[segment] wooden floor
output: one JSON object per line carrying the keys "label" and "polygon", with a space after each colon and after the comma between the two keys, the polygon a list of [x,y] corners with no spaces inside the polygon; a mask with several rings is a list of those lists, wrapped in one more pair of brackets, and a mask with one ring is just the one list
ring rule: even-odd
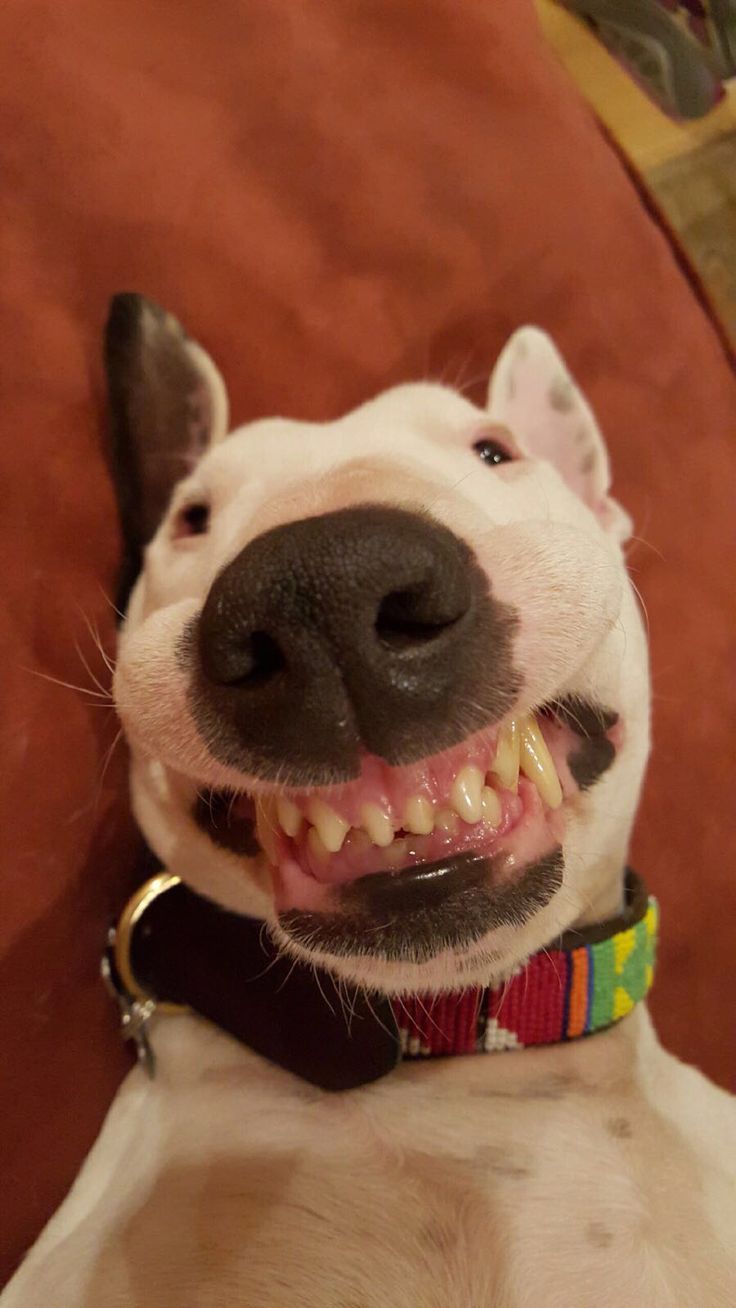
{"label": "wooden floor", "polygon": [[545,35],[599,118],[606,124],[665,211],[699,273],[714,308],[736,348],[736,82],[731,83],[726,97],[705,119],[679,124],[659,110],[590,32],[586,25],[551,0],[535,0]]}

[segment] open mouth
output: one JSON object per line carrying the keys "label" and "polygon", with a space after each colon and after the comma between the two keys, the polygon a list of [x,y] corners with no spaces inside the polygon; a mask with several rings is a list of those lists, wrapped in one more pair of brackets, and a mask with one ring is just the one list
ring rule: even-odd
{"label": "open mouth", "polygon": [[271,864],[278,914],[331,912],[356,901],[356,892],[376,893],[400,879],[405,892],[411,883],[426,896],[427,871],[432,868],[434,879],[472,863],[491,869],[493,882],[502,888],[563,843],[566,801],[586,789],[609,767],[617,750],[617,715],[582,701],[564,700],[477,734],[456,747],[408,767],[392,768],[375,756],[365,755],[360,778],[340,786],[249,793],[210,791],[199,798],[194,817],[216,843],[249,857],[262,850]]}

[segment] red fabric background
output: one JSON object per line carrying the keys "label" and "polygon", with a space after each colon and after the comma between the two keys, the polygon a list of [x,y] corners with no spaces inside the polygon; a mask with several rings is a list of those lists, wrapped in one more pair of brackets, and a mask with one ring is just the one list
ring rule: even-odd
{"label": "red fabric background", "polygon": [[649,608],[654,666],[656,745],[635,842],[635,860],[662,898],[664,939],[653,1007],[665,1043],[724,1083],[736,1079],[733,1025],[735,899],[732,759],[734,733],[733,622],[736,380],[721,343],[662,231],[542,42],[530,0],[503,5],[473,0],[268,0],[156,0],[5,0],[0,19],[1,318],[3,723],[0,739],[3,911],[0,950],[3,1169],[0,1178],[7,1268],[63,1195],[95,1133],[126,1062],[96,972],[105,925],[134,875],[134,837],[126,811],[123,751],[116,749],[102,784],[99,776],[115,728],[108,710],[33,673],[90,685],[74,643],[105,673],[81,614],[99,624],[108,648],[114,639],[110,595],[118,550],[111,493],[99,451],[99,335],[111,292],[139,288],[172,308],[218,359],[230,384],[236,421],[276,412],[309,418],[331,416],[396,380],[427,375],[465,384],[477,398],[502,340],[521,322],[536,321],[554,333],[603,419],[613,453],[617,491],[639,524],[631,565]]}

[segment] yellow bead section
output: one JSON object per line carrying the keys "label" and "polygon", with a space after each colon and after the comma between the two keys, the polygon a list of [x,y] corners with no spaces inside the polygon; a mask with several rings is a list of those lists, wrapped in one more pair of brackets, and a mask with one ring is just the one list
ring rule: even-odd
{"label": "yellow bead section", "polygon": [[613,1019],[618,1020],[628,1014],[635,1007],[635,1002],[628,993],[622,986],[617,986],[614,993]]}
{"label": "yellow bead section", "polygon": [[636,938],[634,927],[622,932],[614,938],[614,966],[616,975],[621,975],[627,961],[635,948]]}

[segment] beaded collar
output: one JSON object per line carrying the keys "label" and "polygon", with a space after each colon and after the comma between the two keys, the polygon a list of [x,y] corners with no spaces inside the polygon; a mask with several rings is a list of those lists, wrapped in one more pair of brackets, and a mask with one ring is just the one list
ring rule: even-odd
{"label": "beaded collar", "polygon": [[176,877],[160,871],[137,891],[110,932],[102,966],[104,977],[119,1006],[123,1036],[134,1041],[140,1062],[153,1074],[154,1060],[148,1025],[156,1014],[189,1011],[208,1019],[266,1058],[323,1089],[342,1090],[366,1084],[390,1072],[402,1060],[454,1055],[487,1054],[565,1041],[592,1034],[620,1020],[646,995],[652,983],[659,909],[639,877],[630,870],[626,873],[624,910],[618,917],[580,932],[569,931],[532,958],[499,988],[474,987],[444,995],[414,994],[390,998],[341,989],[342,1003],[327,974],[278,955],[259,922],[228,912],[195,894]]}

